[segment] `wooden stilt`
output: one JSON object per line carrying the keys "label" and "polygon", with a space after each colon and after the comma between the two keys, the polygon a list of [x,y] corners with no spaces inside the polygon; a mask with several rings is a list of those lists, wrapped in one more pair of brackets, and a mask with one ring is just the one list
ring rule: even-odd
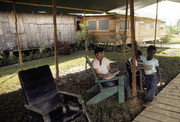
{"label": "wooden stilt", "polygon": [[155,29],[154,42],[154,46],[156,46],[156,41],[157,29],[157,24],[158,12],[158,4],[159,0],[157,0],[156,9],[156,16],[155,25]]}
{"label": "wooden stilt", "polygon": [[17,19],[16,10],[15,4],[13,1],[13,9],[15,17],[15,26],[16,34],[16,38],[17,42],[18,50],[19,59],[20,69],[23,69],[23,64],[21,50],[21,41],[19,36],[19,32],[17,23]]}
{"label": "wooden stilt", "polygon": [[135,33],[134,18],[134,0],[130,0],[130,13],[131,27],[131,37],[132,51],[132,94],[133,96],[137,96],[136,85],[136,66],[135,62],[136,58],[136,51],[137,53],[136,48],[135,37]]}
{"label": "wooden stilt", "polygon": [[60,78],[59,77],[59,72],[58,57],[58,45],[57,30],[56,15],[56,0],[52,0],[53,8],[53,17],[54,31],[54,52],[55,56],[54,59],[55,57],[55,61],[56,75],[56,79]]}

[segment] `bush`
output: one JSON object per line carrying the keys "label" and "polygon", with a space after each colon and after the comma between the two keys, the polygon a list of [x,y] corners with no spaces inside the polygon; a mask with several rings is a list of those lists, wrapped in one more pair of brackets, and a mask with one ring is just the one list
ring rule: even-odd
{"label": "bush", "polygon": [[94,42],[95,41],[91,40],[91,36],[88,32],[88,27],[87,26],[83,24],[79,24],[81,29],[81,31],[79,31],[76,33],[77,45],[78,49],[79,47],[78,51],[80,49],[84,49],[85,47],[85,40],[87,40],[87,47],[90,49],[94,49]]}
{"label": "bush", "polygon": [[168,26],[166,26],[166,32],[169,34],[179,34],[179,30],[177,26],[173,25],[175,26],[170,25]]}
{"label": "bush", "polygon": [[5,56],[3,59],[3,66],[14,64],[18,62],[19,61],[18,58],[19,57],[17,57],[13,55],[14,56],[9,57],[11,56]]}
{"label": "bush", "polygon": [[46,43],[42,44],[39,48],[39,50],[41,53],[47,51],[48,48],[51,48],[48,43]]}
{"label": "bush", "polygon": [[166,43],[170,41],[172,37],[173,36],[167,35],[166,35],[160,39],[162,42],[162,43]]}
{"label": "bush", "polygon": [[71,54],[71,48],[69,43],[68,42],[64,42],[60,41],[62,42],[58,42],[59,47],[58,48],[58,54],[67,54],[65,55]]}
{"label": "bush", "polygon": [[[54,55],[53,49],[51,48],[46,48],[46,50],[43,50],[41,53],[39,50],[35,50],[31,51],[33,50],[30,51],[22,52],[22,58],[23,62],[34,60],[44,58],[49,57]],[[0,66],[4,66],[14,64],[19,62],[19,59],[18,55],[14,55],[10,57],[9,55],[2,54],[2,57],[4,58],[0,58]]]}
{"label": "bush", "polygon": [[0,59],[3,59],[3,51],[0,51]]}
{"label": "bush", "polygon": [[3,51],[0,51],[0,67],[3,66]]}

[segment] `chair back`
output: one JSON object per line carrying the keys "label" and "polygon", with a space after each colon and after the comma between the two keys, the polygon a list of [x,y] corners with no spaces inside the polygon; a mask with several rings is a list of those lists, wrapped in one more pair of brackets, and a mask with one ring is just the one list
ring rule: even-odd
{"label": "chair back", "polygon": [[90,68],[92,71],[95,77],[96,82],[98,82],[98,80],[99,80],[97,75],[95,71],[94,70],[93,65],[92,67],[92,62],[89,57],[90,56],[86,56],[86,63],[88,63],[90,67]]}
{"label": "chair back", "polygon": [[62,103],[58,94],[54,80],[50,69],[48,65],[44,65],[39,67],[26,70],[19,71],[18,75],[20,80],[21,85],[26,97],[27,102],[32,105],[40,109],[45,110],[50,110],[58,106]]}
{"label": "chair back", "polygon": [[127,72],[131,74],[131,64],[128,59],[125,63],[126,64],[126,68]]}

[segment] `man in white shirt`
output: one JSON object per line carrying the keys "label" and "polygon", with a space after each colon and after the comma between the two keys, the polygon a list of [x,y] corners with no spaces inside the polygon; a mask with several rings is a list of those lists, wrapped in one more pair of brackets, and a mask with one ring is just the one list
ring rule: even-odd
{"label": "man in white shirt", "polygon": [[[104,55],[104,49],[99,47],[97,47],[94,51],[96,57],[95,58],[92,63],[94,69],[99,78],[105,79],[114,77],[115,76],[110,73],[114,71],[110,68],[110,65],[109,67],[110,62],[105,56],[104,58],[105,53]],[[127,98],[129,99],[133,98],[132,97],[130,90],[129,84],[127,82],[127,78],[125,78],[125,89],[127,93]],[[114,81],[104,82],[100,84],[104,87],[107,87],[114,86],[118,84],[118,81],[116,80]]]}
{"label": "man in white shirt", "polygon": [[158,76],[159,78],[159,82],[161,83],[163,82],[161,76],[161,74],[159,68],[159,63],[157,59],[155,58],[154,57],[154,56],[156,52],[156,47],[152,45],[147,48],[147,52],[148,56],[147,57],[143,56],[142,55],[141,59],[143,62],[145,74],[145,82],[148,95],[147,93],[148,100],[147,98],[147,104],[151,104],[153,102],[155,95],[156,90],[157,88]]}

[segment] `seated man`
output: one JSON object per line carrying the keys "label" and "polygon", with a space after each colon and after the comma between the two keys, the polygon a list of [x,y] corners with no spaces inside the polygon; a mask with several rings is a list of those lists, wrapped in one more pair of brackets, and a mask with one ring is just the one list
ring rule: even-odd
{"label": "seated man", "polygon": [[[104,49],[99,47],[97,47],[94,51],[96,57],[95,58],[92,63],[93,67],[95,71],[98,76],[99,77],[103,79],[106,79],[114,77],[114,75],[110,73],[114,71],[110,68],[109,63],[111,62],[105,57],[104,56]],[[127,94],[127,98],[130,99],[132,98],[132,95],[131,94],[129,85],[127,81],[127,79],[126,77],[124,82],[125,86],[125,89]],[[118,85],[118,81],[117,80],[115,81],[104,82],[100,84],[104,87],[109,87],[113,86]]]}

